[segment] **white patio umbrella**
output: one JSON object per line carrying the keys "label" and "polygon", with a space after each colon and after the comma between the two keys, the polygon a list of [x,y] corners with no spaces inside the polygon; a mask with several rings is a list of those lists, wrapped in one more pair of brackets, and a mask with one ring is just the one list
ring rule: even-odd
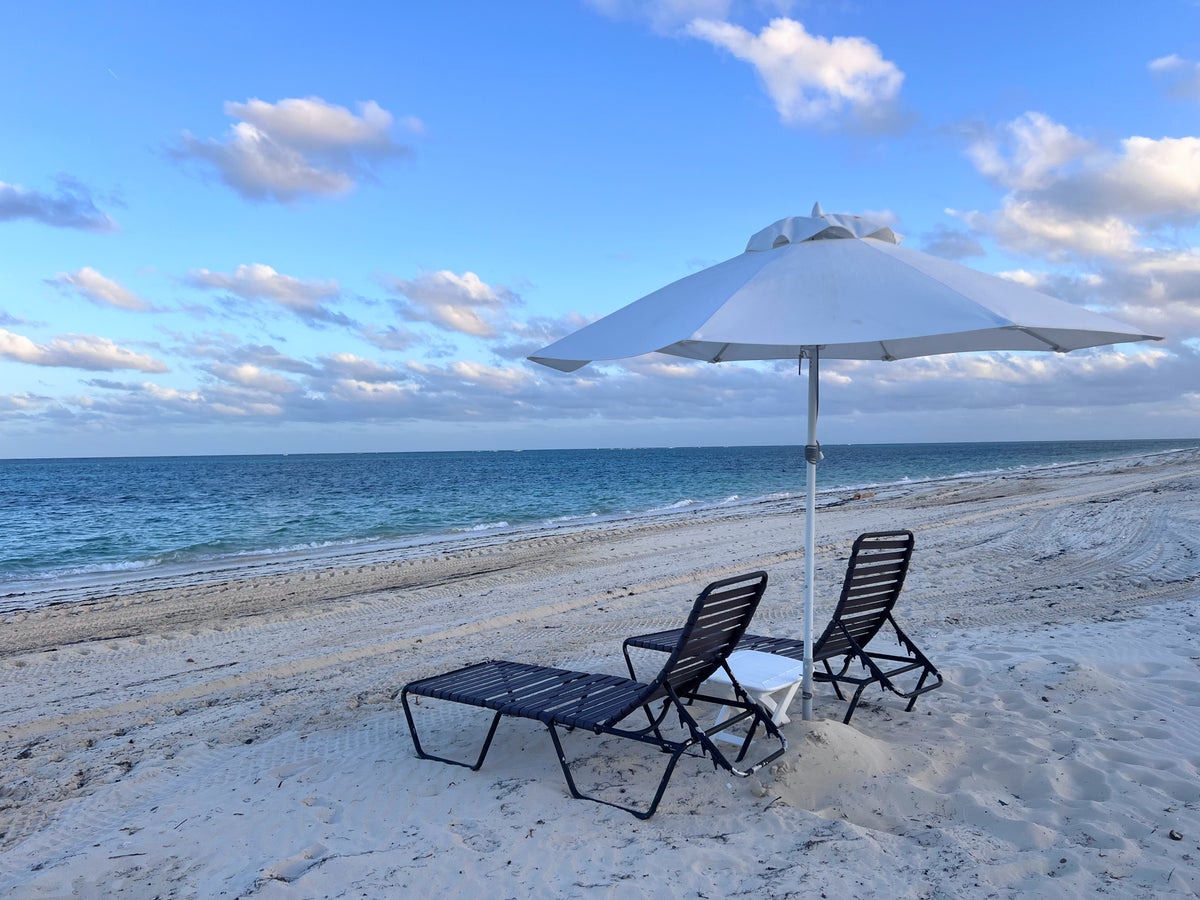
{"label": "white patio umbrella", "polygon": [[744,253],[669,284],[537,352],[528,359],[568,373],[592,361],[622,359],[653,352],[712,362],[785,359],[808,360],[808,399],[806,497],[803,718],[811,719],[816,466],[821,457],[817,435],[820,358],[892,360],[959,352],[1002,350],[1049,350],[1061,353],[1088,347],[1161,338],[1015,283],[903,247],[893,230],[852,215],[825,215],[817,204],[810,217],[787,217],[751,236]]}

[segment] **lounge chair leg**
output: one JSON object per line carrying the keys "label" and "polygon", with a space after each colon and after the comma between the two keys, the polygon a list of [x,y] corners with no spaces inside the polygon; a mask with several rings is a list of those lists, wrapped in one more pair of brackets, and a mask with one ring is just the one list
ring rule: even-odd
{"label": "lounge chair leg", "polygon": [[758,726],[758,721],[756,717],[751,722],[744,741],[734,762],[740,763],[743,761],[754,739]]}
{"label": "lounge chair leg", "polygon": [[692,741],[686,741],[679,744],[672,753],[654,796],[648,808],[644,812],[632,806],[627,806],[605,800],[579,791],[571,774],[568,762],[557,730],[553,724],[548,724],[548,726],[570,795],[576,799],[585,799],[628,812],[640,819],[649,819],[655,812],[664,794],[675,767],[684,751],[691,745]]}
{"label": "lounge chair leg", "polygon": [[846,701],[846,697],[842,693],[838,679],[846,672],[849,666],[849,660],[848,658],[839,673],[835,676],[828,660],[823,660],[823,664],[835,691],[837,698],[842,701]]}
{"label": "lounge chair leg", "polygon": [[852,716],[860,700],[862,694],[867,684],[862,684],[857,689],[850,703],[845,716],[843,720],[844,724],[849,724]]}
{"label": "lounge chair leg", "polygon": [[423,750],[409,705],[407,692],[402,692],[402,703],[411,736],[417,756],[422,759],[430,759],[469,768],[473,771],[479,771],[486,757],[503,713],[499,712],[495,714],[476,762],[473,764],[431,754]]}
{"label": "lounge chair leg", "polygon": [[906,712],[911,712],[915,704],[917,698],[922,691],[923,686],[929,674],[929,670],[925,668],[912,694],[906,707]]}

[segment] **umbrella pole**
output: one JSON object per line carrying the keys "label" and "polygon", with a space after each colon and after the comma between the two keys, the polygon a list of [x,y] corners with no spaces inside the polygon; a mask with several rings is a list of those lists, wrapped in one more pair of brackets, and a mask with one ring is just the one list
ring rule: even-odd
{"label": "umbrella pole", "polygon": [[814,559],[815,537],[815,506],[817,463],[822,457],[816,435],[819,401],[819,348],[813,347],[804,352],[809,361],[808,372],[807,443],[805,448],[806,472],[805,561],[805,588],[803,618],[803,647],[802,718],[807,721],[812,719],[813,681],[814,664],[813,657],[813,616],[815,563]]}

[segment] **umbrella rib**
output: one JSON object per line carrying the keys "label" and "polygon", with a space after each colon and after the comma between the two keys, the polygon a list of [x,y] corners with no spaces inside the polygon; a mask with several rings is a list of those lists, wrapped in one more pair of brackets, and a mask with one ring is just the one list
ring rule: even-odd
{"label": "umbrella rib", "polygon": [[721,362],[723,356],[730,347],[730,343],[727,342],[723,344],[719,351],[708,361],[711,363],[716,363]]}
{"label": "umbrella rib", "polygon": [[1039,334],[1036,330],[1026,326],[1014,326],[1016,330],[1026,334],[1031,337],[1045,344],[1057,353],[1065,353],[1070,351],[1059,343]]}

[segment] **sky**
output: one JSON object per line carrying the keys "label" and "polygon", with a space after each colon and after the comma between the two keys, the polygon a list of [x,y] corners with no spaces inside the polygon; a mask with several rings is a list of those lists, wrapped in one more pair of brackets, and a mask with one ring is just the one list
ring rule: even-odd
{"label": "sky", "polygon": [[707,365],[656,355],[561,374],[524,359],[551,341],[668,283],[742,252],[751,233],[813,207],[876,218],[902,235],[904,245],[1020,282],[1123,321],[1166,340],[1058,354],[960,354],[893,362],[824,362],[820,432],[823,443],[1200,437],[1200,1],[981,3],[765,0],[529,0],[508,3],[80,2],[0,0],[4,23],[0,102],[0,458],[803,443],[806,393],[795,362]]}

